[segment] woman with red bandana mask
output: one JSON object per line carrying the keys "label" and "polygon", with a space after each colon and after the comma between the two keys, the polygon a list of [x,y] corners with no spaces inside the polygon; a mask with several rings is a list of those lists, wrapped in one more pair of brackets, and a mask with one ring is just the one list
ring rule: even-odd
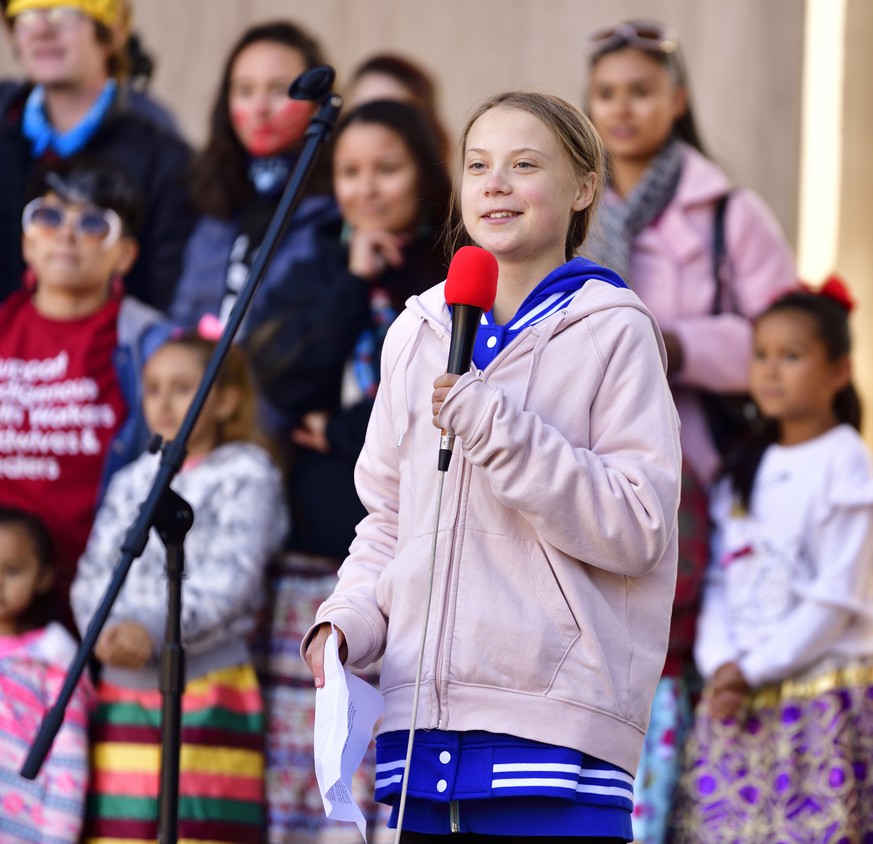
{"label": "woman with red bandana mask", "polygon": [[[306,70],[325,62],[320,46],[312,37],[292,23],[281,21],[253,26],[242,35],[229,53],[212,113],[209,140],[193,167],[192,190],[195,203],[202,215],[187,245],[182,274],[171,309],[172,317],[187,327],[195,326],[205,314],[226,321],[296,162],[314,107],[312,103],[288,98],[289,83]],[[259,307],[268,289],[282,282],[295,262],[312,256],[315,230],[339,218],[330,188],[329,168],[325,157],[314,173],[267,270],[248,317],[247,327],[258,323],[262,317]]]}

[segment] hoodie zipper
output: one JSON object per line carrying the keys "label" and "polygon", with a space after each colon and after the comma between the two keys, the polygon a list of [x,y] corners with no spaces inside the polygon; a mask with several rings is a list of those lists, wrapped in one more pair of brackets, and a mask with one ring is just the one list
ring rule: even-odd
{"label": "hoodie zipper", "polygon": [[450,829],[451,833],[460,833],[459,802],[457,801],[452,801],[449,803],[450,815]]}
{"label": "hoodie zipper", "polygon": [[443,722],[443,702],[446,683],[443,677],[444,645],[449,613],[449,595],[451,587],[458,533],[457,529],[460,516],[460,508],[461,496],[468,480],[468,467],[465,461],[461,460],[458,455],[459,475],[458,481],[454,488],[458,490],[458,503],[452,519],[452,541],[448,551],[448,561],[444,580],[445,584],[442,597],[443,603],[438,647],[435,664],[435,676],[437,715],[437,729],[444,729]]}

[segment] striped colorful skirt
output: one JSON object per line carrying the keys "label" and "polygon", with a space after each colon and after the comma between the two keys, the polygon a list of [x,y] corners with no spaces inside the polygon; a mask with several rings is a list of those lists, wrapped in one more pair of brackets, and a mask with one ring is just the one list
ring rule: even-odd
{"label": "striped colorful skirt", "polygon": [[763,688],[752,696],[739,718],[718,722],[708,715],[708,696],[703,697],[695,714],[696,721],[685,750],[683,773],[679,781],[672,840],[677,844],[870,844],[873,840],[873,665],[868,664],[811,672],[805,678]]}
{"label": "striped colorful skirt", "polygon": [[[179,843],[199,841],[257,844],[264,841],[264,718],[260,692],[252,665],[241,665],[215,671],[188,683],[182,699],[182,732],[178,824]],[[159,691],[129,689],[102,683],[98,689],[98,706],[92,721],[92,783],[87,805],[85,841],[91,844],[116,844],[121,841],[153,844],[157,840],[161,745],[160,727],[162,699]]]}
{"label": "striped colorful skirt", "polygon": [[[269,844],[358,844],[361,839],[355,824],[327,819],[315,775],[313,737],[314,729],[315,689],[310,671],[299,655],[300,642],[314,620],[318,608],[336,586],[339,560],[295,553],[288,553],[272,567],[270,581],[271,615],[262,639],[254,649],[262,682],[267,720],[267,761],[266,782]],[[369,844],[384,844],[393,840],[393,832],[386,827],[390,808],[375,802],[375,742],[372,742],[352,781],[353,795],[367,821]],[[364,672],[354,672],[374,685],[378,686],[378,666],[373,665]]]}

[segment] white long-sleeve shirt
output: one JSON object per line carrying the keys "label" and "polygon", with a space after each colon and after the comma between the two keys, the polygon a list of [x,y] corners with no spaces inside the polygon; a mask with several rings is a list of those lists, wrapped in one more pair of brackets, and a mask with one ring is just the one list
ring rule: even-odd
{"label": "white long-sleeve shirt", "polygon": [[[245,641],[255,626],[255,616],[264,598],[264,570],[272,555],[280,548],[288,526],[280,473],[264,449],[250,443],[232,442],[221,445],[175,478],[171,487],[192,505],[195,520],[185,539],[185,569],[181,621],[183,642],[189,654],[188,679],[196,675],[198,660],[204,669],[224,667],[209,660],[210,653],[245,653]],[[85,630],[109,582],[118,559],[122,540],[148,490],[160,463],[158,455],[145,454],[113,476],[89,538],[71,592],[72,607],[80,630]],[[156,653],[163,638],[166,613],[165,549],[153,529],[143,554],[133,564],[106,624],[128,621],[139,623],[151,633]],[[153,681],[155,662],[138,671],[147,686]],[[129,677],[131,683],[141,678]]]}
{"label": "white long-sleeve shirt", "polygon": [[769,446],[759,466],[748,513],[740,512],[727,481],[715,488],[710,509],[715,525],[713,557],[706,583],[695,651],[699,671],[708,680],[722,664],[735,660],[751,686],[793,677],[829,657],[844,659],[873,656],[873,469],[868,451],[855,429],[843,424],[810,441],[790,447]]}

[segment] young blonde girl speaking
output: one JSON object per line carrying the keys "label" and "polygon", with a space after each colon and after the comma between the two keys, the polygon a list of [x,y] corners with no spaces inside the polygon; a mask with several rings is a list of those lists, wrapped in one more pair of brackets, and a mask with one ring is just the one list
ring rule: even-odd
{"label": "young blonde girl speaking", "polygon": [[381,383],[356,479],[368,515],[360,525],[334,594],[320,609],[306,653],[317,685],[323,683],[322,650],[332,623],[341,633],[348,664],[364,666],[384,654],[381,682],[387,708],[378,741],[377,798],[394,805],[395,824],[410,716],[435,509],[438,427],[456,434],[459,444],[447,474],[436,547],[435,581],[404,824],[404,841],[423,835],[567,836],[590,841],[629,841],[632,785],[654,689],[663,666],[676,572],[676,517],[680,458],[676,417],[665,376],[665,351],[653,318],[617,275],[585,259],[571,257],[584,240],[604,176],[600,143],[589,121],[570,104],[549,95],[511,91],[483,102],[464,131],[460,202],[465,238],[494,254],[499,268],[497,299],[479,329],[471,370],[458,378],[445,373],[451,321],[441,285],[411,299],[384,341]]}

